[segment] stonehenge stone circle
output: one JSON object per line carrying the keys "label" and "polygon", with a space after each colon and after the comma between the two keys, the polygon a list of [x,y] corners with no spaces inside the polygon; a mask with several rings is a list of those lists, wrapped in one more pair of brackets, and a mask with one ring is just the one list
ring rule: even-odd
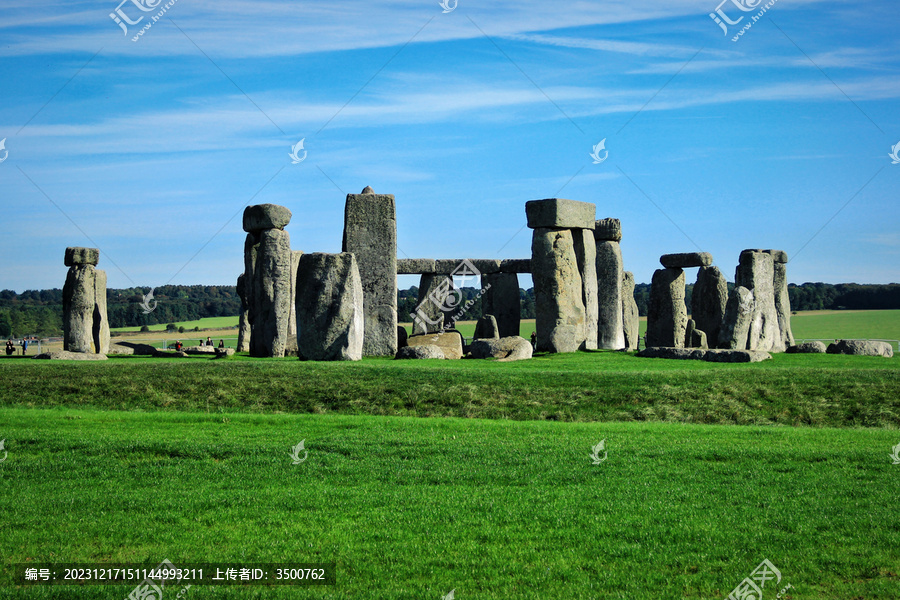
{"label": "stonehenge stone circle", "polygon": [[630,272],[623,272],[622,292],[623,316],[623,328],[625,340],[625,348],[629,350],[637,350],[639,343],[639,310],[634,296],[635,284],[634,274]]}
{"label": "stonehenge stone circle", "polygon": [[500,337],[518,336],[520,332],[521,312],[520,291],[517,273],[499,273],[483,274],[481,280],[485,291],[481,298],[483,314],[489,314],[495,317]]}
{"label": "stonehenge stone circle", "polygon": [[601,349],[618,350],[626,347],[625,332],[623,291],[624,267],[619,241],[621,237],[621,225],[619,219],[603,219],[596,221],[594,232],[596,243],[596,270],[598,286],[598,309],[597,348]]}
{"label": "stonehenge stone circle", "polygon": [[64,334],[63,349],[68,352],[105,354],[109,352],[110,334],[107,313],[106,288],[106,272],[94,268],[99,261],[99,250],[92,248],[70,247],[65,250],[64,262],[69,268],[63,290],[63,326]]}
{"label": "stonehenge stone circle", "polygon": [[477,321],[474,333],[474,339],[500,339],[498,324],[494,316],[489,314],[486,314]]}
{"label": "stonehenge stone circle", "polygon": [[785,348],[781,335],[778,317],[775,305],[774,274],[774,264],[772,254],[750,250],[741,252],[735,278],[736,285],[744,287],[753,292],[754,306],[747,342],[745,349],[752,350],[783,352]]}
{"label": "stonehenge stone circle", "polygon": [[687,324],[687,312],[685,304],[685,278],[684,271],[679,268],[666,268],[655,271],[652,279],[648,310],[647,343],[648,347],[658,346],[680,348],[684,346],[686,328]]}
{"label": "stonehenge stone circle", "polygon": [[395,199],[393,195],[375,194],[371,187],[366,187],[361,194],[348,194],[346,198],[342,251],[355,254],[363,287],[365,337],[362,353],[367,356],[394,356],[397,351],[397,294],[396,290],[397,260],[397,237]]}
{"label": "stonehenge stone circle", "polygon": [[691,315],[696,324],[696,328],[705,332],[708,342],[713,346],[717,346],[721,325],[725,315],[726,306],[728,299],[728,291],[726,279],[717,267],[705,266],[700,268],[693,290],[691,301]]}
{"label": "stonehenge stone circle", "polygon": [[736,349],[740,350],[747,349],[747,343],[755,308],[754,293],[742,286],[737,286],[730,293],[726,306],[726,310],[720,330],[718,342],[718,347],[724,349]]}
{"label": "stonehenge stone circle", "polygon": [[713,258],[711,254],[704,252],[693,252],[691,253],[684,253],[668,254],[660,256],[660,263],[667,268],[680,268],[705,267],[709,266],[713,263]]}
{"label": "stonehenge stone circle", "polygon": [[361,360],[363,351],[364,317],[362,284],[354,254],[348,253],[334,254],[312,253],[300,256],[297,271],[297,290],[296,303],[298,356],[305,360]]}

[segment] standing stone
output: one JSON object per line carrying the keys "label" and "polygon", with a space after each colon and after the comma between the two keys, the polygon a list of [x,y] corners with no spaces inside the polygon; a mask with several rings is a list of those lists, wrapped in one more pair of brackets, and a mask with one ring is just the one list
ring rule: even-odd
{"label": "standing stone", "polygon": [[108,354],[110,347],[110,331],[107,312],[107,276],[104,270],[95,269],[94,274],[94,294],[95,302],[93,314],[92,333],[95,352],[99,354]]}
{"label": "standing stone", "polygon": [[405,327],[398,325],[397,330],[397,338],[398,348],[402,348],[408,346],[408,333]]}
{"label": "standing stone", "polygon": [[688,319],[685,337],[685,348],[708,349],[708,345],[707,336],[705,332],[697,328],[697,325],[694,319]]}
{"label": "standing stone", "polygon": [[241,301],[241,308],[239,320],[239,327],[237,347],[237,352],[248,352],[251,334],[249,318],[249,305],[248,296],[246,288],[246,275],[242,274],[238,276],[236,289]]}
{"label": "standing stone", "polygon": [[361,194],[348,194],[346,200],[342,250],[355,253],[363,287],[365,332],[363,354],[369,356],[394,356],[397,351],[397,293],[396,289],[397,249],[395,199],[393,195],[375,194],[368,186]]}
{"label": "standing stone", "polygon": [[482,287],[485,291],[482,297],[482,313],[493,315],[496,319],[500,337],[511,337],[518,336],[520,332],[521,310],[519,282],[517,273],[495,273],[493,274],[482,274]]}
{"label": "standing stone", "polygon": [[583,300],[583,286],[572,231],[568,229],[538,228],[533,231],[532,252],[532,263],[536,308],[536,343],[538,351],[557,352],[574,352],[585,347],[585,308]]}
{"label": "standing stone", "polygon": [[652,347],[657,346],[683,348],[687,323],[687,312],[685,304],[685,278],[683,270],[679,268],[666,268],[655,271],[652,280],[648,311],[647,346]]}
{"label": "standing stone", "polygon": [[291,276],[290,305],[290,313],[288,321],[288,337],[297,336],[296,321],[296,281],[297,271],[299,266],[300,258],[304,253],[301,251],[292,251],[291,256],[292,259],[290,272]]}
{"label": "standing stone", "polygon": [[363,293],[361,279],[354,255],[350,253],[333,254],[313,253],[300,256],[298,261],[296,306],[298,355],[305,360],[361,360],[363,351],[364,325]]}
{"label": "standing stone", "polygon": [[726,310],[720,330],[718,341],[718,347],[722,349],[730,349],[743,350],[747,349],[748,338],[755,308],[754,293],[742,286],[736,286],[731,292],[727,301]]}
{"label": "standing stone", "polygon": [[750,250],[741,252],[739,264],[736,271],[736,285],[745,287],[753,292],[754,310],[749,331],[746,349],[753,350],[783,352],[785,348],[781,336],[775,304],[774,273],[774,262],[771,254]]}
{"label": "standing stone", "polygon": [[639,310],[634,297],[635,281],[633,273],[629,272],[624,272],[623,277],[622,289],[623,319],[623,328],[625,340],[625,348],[629,350],[637,350],[639,343]]}
{"label": "standing stone", "polygon": [[270,229],[260,232],[252,290],[250,355],[260,357],[283,357],[287,343],[291,296],[291,277],[290,272],[292,261],[289,233],[279,229]]}
{"label": "standing stone", "polygon": [[719,333],[724,316],[728,299],[728,291],[726,279],[718,267],[704,266],[699,269],[697,280],[694,286],[691,301],[691,317],[696,323],[696,328],[706,333],[707,338],[714,347],[719,339]]}
{"label": "standing stone", "polygon": [[[421,274],[416,308],[412,315],[413,321],[412,334],[416,335],[441,331],[448,314],[455,310],[445,305],[447,302],[454,303],[458,297],[453,290],[453,282],[450,277],[440,274]],[[449,290],[451,295],[446,296],[447,300],[442,300]],[[448,308],[447,313],[441,307]]]}
{"label": "standing stone", "polygon": [[770,250],[765,251],[773,256],[774,268],[774,281],[775,305],[782,345],[786,348],[794,345],[795,341],[792,333],[790,321],[791,317],[791,311],[788,288],[788,283],[786,273],[787,255],[784,251]]}
{"label": "standing stone", "polygon": [[493,315],[486,314],[477,321],[474,333],[474,339],[498,339],[501,337],[499,333],[497,321]]}
{"label": "standing stone", "polygon": [[[573,240],[582,284],[582,299],[585,309],[585,340],[584,349],[592,350],[598,348],[598,328],[599,316],[598,293],[597,252],[593,231],[588,229],[572,229]],[[621,320],[621,315],[616,312],[616,316]],[[622,343],[620,347],[624,347],[624,337]]]}
{"label": "standing stone", "polygon": [[610,240],[598,240],[596,251],[596,267],[598,286],[598,349],[618,350],[626,347],[624,324],[622,283],[624,279],[623,261],[619,242]]}
{"label": "standing stone", "polygon": [[95,270],[92,264],[73,264],[69,269],[63,291],[63,300],[64,350],[69,352],[92,353],[93,318],[95,305]]}

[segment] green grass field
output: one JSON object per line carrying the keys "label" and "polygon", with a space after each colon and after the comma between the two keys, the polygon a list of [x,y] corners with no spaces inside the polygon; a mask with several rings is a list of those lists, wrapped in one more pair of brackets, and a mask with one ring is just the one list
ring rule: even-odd
{"label": "green grass field", "polygon": [[[214,317],[201,319],[192,321],[179,322],[173,323],[178,327],[183,327],[187,330],[191,330],[198,326],[201,330],[206,329],[222,330],[237,327],[239,323],[239,317],[235,316],[229,317]],[[123,327],[111,329],[111,334],[131,332],[139,332],[141,327]],[[148,325],[149,330],[155,332],[165,332],[167,324]]]}

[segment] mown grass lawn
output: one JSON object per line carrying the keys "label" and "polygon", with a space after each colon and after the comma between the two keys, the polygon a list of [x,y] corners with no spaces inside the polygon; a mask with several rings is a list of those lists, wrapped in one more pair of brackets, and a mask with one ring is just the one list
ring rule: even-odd
{"label": "mown grass lawn", "polygon": [[[900,511],[896,510],[900,470],[887,456],[900,437],[896,430],[681,425],[662,423],[566,423],[357,416],[212,414],[2,408],[0,414],[9,459],[0,464],[3,566],[25,561],[142,562],[336,562],[338,585],[326,588],[192,587],[187,598],[334,598],[439,599],[455,588],[455,598],[599,599],[723,598],[766,557],[781,571],[790,599],[895,599],[900,593]],[[5,587],[3,598],[124,598],[131,587]],[[309,459],[293,466],[288,451],[304,439]],[[605,438],[608,460],[592,465],[590,449]]]}

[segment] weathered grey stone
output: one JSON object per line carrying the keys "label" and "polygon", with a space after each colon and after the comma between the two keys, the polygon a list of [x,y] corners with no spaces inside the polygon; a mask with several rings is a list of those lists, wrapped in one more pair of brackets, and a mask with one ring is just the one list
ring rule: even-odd
{"label": "weathered grey stone", "polygon": [[[687,321],[684,346],[686,348],[703,348],[699,343],[701,337],[697,334],[698,330],[695,321],[690,318]],[[706,339],[704,333],[703,338],[704,345]]]}
{"label": "weathered grey stone", "polygon": [[402,348],[408,346],[408,333],[405,327],[398,325],[397,332],[398,348]]}
{"label": "weathered grey stone", "polygon": [[434,262],[434,272],[439,274],[448,275],[454,275],[473,276],[473,273],[482,274],[488,274],[499,273],[501,270],[501,260],[497,259],[436,259]]}
{"label": "weathered grey stone", "polygon": [[482,297],[482,313],[495,316],[500,337],[518,336],[520,332],[521,313],[520,292],[518,277],[516,273],[498,273],[482,275],[482,286],[484,290]]}
{"label": "weathered grey stone", "polygon": [[774,264],[774,280],[773,284],[775,297],[775,306],[781,342],[785,348],[794,344],[794,337],[792,331],[790,322],[791,316],[791,311],[786,272],[786,253],[785,255],[785,262],[780,262],[776,261]]}
{"label": "weathered grey stone", "polygon": [[774,278],[774,265],[772,255],[764,252],[751,252],[743,251],[740,256],[740,262],[736,271],[736,285],[745,287],[753,292],[754,302],[754,310],[749,331],[746,349],[768,351],[783,352],[785,348],[781,335],[775,303]]}
{"label": "weathered grey stone", "polygon": [[474,333],[474,339],[500,339],[500,336],[497,322],[494,316],[489,314],[486,314],[477,321]]}
{"label": "weathered grey stone", "polygon": [[157,349],[152,356],[156,358],[186,358],[190,355],[183,351],[175,351],[161,350]]}
{"label": "weathered grey stone", "polygon": [[557,352],[574,352],[585,347],[585,309],[583,299],[583,286],[572,231],[568,229],[537,228],[533,231],[532,252],[532,263],[536,310],[536,342],[538,351]]}
{"label": "weathered grey stone", "polygon": [[691,336],[691,347],[695,348],[704,349],[708,349],[709,347],[706,333],[698,329],[693,330]]}
{"label": "weathered grey stone", "polygon": [[364,322],[362,283],[354,255],[350,253],[335,254],[313,253],[300,256],[297,274],[297,293],[296,302],[298,355],[305,360],[361,360],[363,351]]}
{"label": "weathered grey stone", "polygon": [[77,264],[69,268],[63,290],[63,306],[64,350],[71,352],[92,353],[93,321],[95,305],[95,277],[96,271],[93,265]]}
{"label": "weathered grey stone", "polygon": [[[599,308],[598,299],[597,250],[592,231],[584,229],[571,229],[577,262],[581,278],[582,290],[582,300],[585,310],[585,323],[584,332],[585,338],[584,349],[591,350],[598,348],[598,338]],[[621,322],[621,316],[616,309],[616,328]],[[621,307],[620,296],[617,300],[617,305]],[[620,347],[624,348],[624,336],[622,336],[622,343]],[[621,273],[618,283],[621,281]]]}
{"label": "weathered grey stone", "polygon": [[82,247],[67,247],[65,251],[64,262],[65,266],[70,267],[77,265],[91,265],[96,266],[99,261],[99,249]]}
{"label": "weathered grey stone", "polygon": [[292,259],[290,273],[291,277],[290,306],[290,313],[288,321],[288,336],[297,336],[296,323],[296,281],[297,271],[299,266],[300,258],[304,253],[301,251],[292,251],[291,256]]}
{"label": "weathered grey stone", "polygon": [[461,295],[455,291],[452,280],[445,275],[437,274],[423,274],[420,278],[420,284],[418,290],[417,304],[412,316],[413,320],[412,335],[436,332],[442,330],[446,319],[453,315],[460,305]]}
{"label": "weathered grey stone", "polygon": [[501,261],[500,268],[500,272],[505,273],[515,274],[522,273],[531,273],[532,269],[530,259],[505,259]]}
{"label": "weathered grey stone", "polygon": [[249,295],[246,288],[246,275],[242,273],[237,280],[236,290],[241,300],[241,306],[239,318],[239,326],[237,347],[237,351],[242,352],[248,352],[250,340],[251,331],[249,319]]}
{"label": "weathered grey stone", "polygon": [[639,310],[634,296],[635,284],[634,274],[630,272],[623,272],[622,292],[623,314],[623,328],[625,340],[625,347],[629,350],[637,350],[639,345]]}
{"label": "weathered grey stone", "polygon": [[395,201],[394,195],[366,193],[347,195],[345,209],[342,251],[355,253],[363,288],[365,337],[362,353],[367,356],[395,356],[397,349],[397,290],[396,285],[397,263],[397,243]]}
{"label": "weathered grey stone", "polygon": [[215,359],[223,359],[231,357],[235,354],[235,349],[231,348],[215,348]]}
{"label": "weathered grey stone", "polygon": [[597,243],[604,241],[620,242],[622,238],[621,220],[613,218],[606,218],[595,221],[594,234],[594,238]]}
{"label": "weathered grey stone", "polygon": [[243,231],[257,233],[269,229],[282,229],[290,222],[292,215],[291,211],[287,207],[271,204],[263,204],[259,205],[253,205],[246,207],[243,213]]}
{"label": "weathered grey stone", "polygon": [[786,252],[782,250],[764,249],[747,249],[742,251],[742,255],[744,253],[761,252],[769,254],[773,257],[773,262],[776,264],[784,264],[788,263],[788,257]]}
{"label": "weathered grey stone", "polygon": [[215,354],[216,348],[213,346],[207,346],[191,346],[183,347],[181,351],[187,354],[192,355],[204,355]]}
{"label": "weathered grey stone", "polygon": [[397,259],[397,274],[431,274],[435,273],[435,259]]}
{"label": "weathered grey stone", "polygon": [[718,267],[707,266],[699,269],[697,280],[694,286],[691,301],[691,316],[695,321],[697,329],[704,331],[710,344],[714,346],[718,343],[720,329],[724,318],[728,297],[727,282]]}
{"label": "weathered grey stone", "polygon": [[463,339],[461,334],[455,330],[446,330],[442,332],[410,336],[407,341],[409,347],[420,346],[436,346],[441,349],[445,358],[450,359],[459,359],[463,357]]}
{"label": "weathered grey stone", "polygon": [[107,356],[104,354],[100,354],[64,351],[56,351],[39,354],[34,356],[33,359],[60,360],[73,360],[77,361],[92,360],[108,360]]}
{"label": "weathered grey stone", "polygon": [[595,226],[596,206],[590,203],[558,198],[528,201],[525,206],[528,227],[532,229],[553,228],[573,228],[593,230]]}
{"label": "weathered grey stone", "polygon": [[828,345],[826,352],[830,354],[840,354],[866,356],[879,356],[889,358],[893,357],[893,348],[890,343],[881,341],[857,340],[849,340],[843,339]]}
{"label": "weathered grey stone", "polygon": [[648,308],[647,334],[646,338],[648,347],[657,346],[682,348],[684,344],[687,321],[687,312],[685,304],[685,278],[683,270],[679,269],[668,268],[655,271],[652,279],[650,296]]}
{"label": "weathered grey stone", "polygon": [[291,292],[291,277],[290,270],[293,263],[289,233],[279,229],[266,229],[259,233],[259,243],[256,249],[256,261],[252,285],[250,355],[260,357],[283,357],[288,334],[288,321],[290,316]]}
{"label": "weathered grey stone", "polygon": [[94,350],[96,353],[105,354],[109,351],[110,343],[110,331],[107,310],[107,276],[104,270],[95,269],[94,276],[94,292],[95,304],[92,319],[92,337],[94,345]]}
{"label": "weathered grey stone", "polygon": [[397,359],[446,359],[441,348],[435,345],[424,345],[408,346],[400,348],[396,356]]}
{"label": "weathered grey stone", "polygon": [[[618,350],[626,347],[624,314],[623,291],[624,272],[622,255],[620,245],[617,241],[598,241],[596,251],[596,268],[598,287],[598,333],[597,340],[599,349]],[[632,279],[631,286],[631,297],[633,302],[634,283]]]}
{"label": "weathered grey stone", "polygon": [[701,349],[666,347],[648,347],[636,353],[636,356],[646,358],[657,358],[687,360],[704,360],[707,351]]}
{"label": "weathered grey stone", "polygon": [[711,254],[704,252],[693,252],[689,253],[685,253],[665,254],[660,257],[660,261],[663,266],[667,268],[680,268],[705,267],[709,266],[713,263],[713,258]]}
{"label": "weathered grey stone", "polygon": [[790,346],[786,349],[786,353],[826,353],[826,345],[821,341],[810,341],[799,344]]}
{"label": "weathered grey stone", "polygon": [[[289,335],[286,342],[285,347],[285,357],[290,357],[299,358],[299,352],[297,339],[297,335]],[[294,303],[296,306],[296,297]]]}
{"label": "weathered grey stone", "polygon": [[151,345],[123,341],[119,341],[112,345],[108,354],[117,355],[151,355],[156,352],[157,348]]}
{"label": "weathered grey stone", "polygon": [[533,350],[531,343],[527,340],[518,336],[512,336],[495,339],[483,339],[475,340],[469,347],[470,357],[478,359],[495,358],[500,362],[507,362],[519,360],[524,360],[532,358]]}
{"label": "weathered grey stone", "polygon": [[738,350],[726,350],[659,347],[649,347],[637,353],[638,357],[675,359],[702,360],[709,362],[736,363],[752,363],[764,361],[772,358],[769,353],[760,351]]}
{"label": "weathered grey stone", "polygon": [[718,348],[745,350],[747,346],[750,328],[753,317],[755,301],[753,293],[745,287],[737,286],[730,292],[725,313],[720,330],[718,342]]}

